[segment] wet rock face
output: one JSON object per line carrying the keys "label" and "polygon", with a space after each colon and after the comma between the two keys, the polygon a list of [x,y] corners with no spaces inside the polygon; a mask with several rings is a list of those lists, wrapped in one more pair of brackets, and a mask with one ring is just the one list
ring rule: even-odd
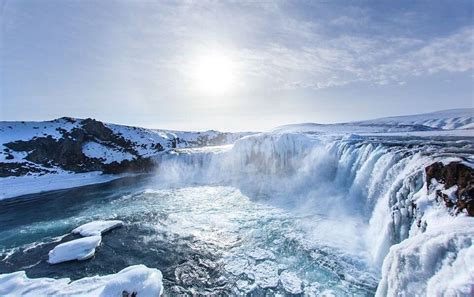
{"label": "wet rock face", "polygon": [[460,162],[452,162],[446,165],[440,162],[437,162],[425,168],[428,190],[435,179],[438,183],[443,184],[445,189],[448,189],[454,186],[458,186],[454,193],[457,198],[453,200],[440,190],[436,191],[437,198],[441,201],[449,208],[453,208],[457,214],[465,210],[469,216],[474,216],[474,170],[470,167]]}

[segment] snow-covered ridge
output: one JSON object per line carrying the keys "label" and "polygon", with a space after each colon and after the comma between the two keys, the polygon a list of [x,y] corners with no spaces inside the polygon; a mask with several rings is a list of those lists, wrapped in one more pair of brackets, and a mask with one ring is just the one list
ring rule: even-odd
{"label": "snow-covered ridge", "polygon": [[423,114],[404,116],[389,117],[371,120],[334,124],[324,124],[308,123],[287,125],[275,128],[273,132],[313,132],[334,134],[355,133],[363,133],[367,134],[380,133],[393,133],[423,131],[434,131],[472,129],[474,128],[474,108],[466,108],[464,109],[457,109],[441,111]]}
{"label": "snow-covered ridge", "polygon": [[367,125],[370,124],[404,125],[417,125],[446,130],[455,129],[470,129],[474,128],[474,108],[466,108],[464,109],[456,109],[440,111],[430,113],[413,115],[403,116],[389,117],[366,121],[358,122],[358,123]]}

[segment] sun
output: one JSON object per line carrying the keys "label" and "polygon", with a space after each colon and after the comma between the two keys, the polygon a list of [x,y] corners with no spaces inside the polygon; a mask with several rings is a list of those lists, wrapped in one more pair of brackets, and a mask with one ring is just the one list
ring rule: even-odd
{"label": "sun", "polygon": [[235,83],[235,64],[232,59],[224,55],[214,54],[200,57],[196,60],[195,69],[195,79],[197,87],[202,93],[219,95],[230,91]]}

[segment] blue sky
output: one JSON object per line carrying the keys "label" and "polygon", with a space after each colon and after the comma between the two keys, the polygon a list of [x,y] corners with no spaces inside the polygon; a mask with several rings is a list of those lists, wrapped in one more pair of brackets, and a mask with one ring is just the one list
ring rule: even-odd
{"label": "blue sky", "polygon": [[150,127],[189,130],[215,129],[226,130],[264,130],[283,124],[303,122],[330,123],[464,107],[474,107],[474,26],[472,1],[146,1],[0,0],[1,41],[0,46],[0,116],[2,120],[44,120],[64,116],[91,117],[110,122]]}

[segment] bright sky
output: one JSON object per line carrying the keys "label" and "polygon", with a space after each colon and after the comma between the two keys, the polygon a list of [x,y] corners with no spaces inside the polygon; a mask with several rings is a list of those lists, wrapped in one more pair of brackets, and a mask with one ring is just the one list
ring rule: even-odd
{"label": "bright sky", "polygon": [[109,122],[149,127],[185,130],[263,130],[284,124],[303,122],[330,123],[464,107],[474,107],[474,2],[468,1],[217,1],[41,0],[0,0],[0,120],[43,120],[66,116],[83,118],[90,117]]}

